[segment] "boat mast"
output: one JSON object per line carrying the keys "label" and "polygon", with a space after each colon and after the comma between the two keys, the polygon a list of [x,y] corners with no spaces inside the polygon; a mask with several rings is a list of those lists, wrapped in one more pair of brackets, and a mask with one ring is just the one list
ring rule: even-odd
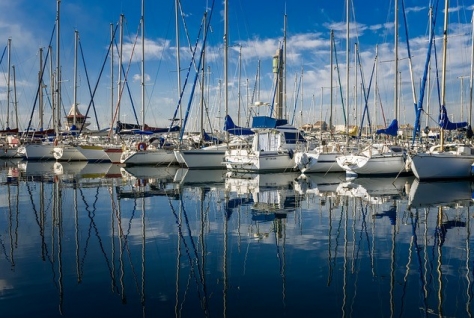
{"label": "boat mast", "polygon": [[56,22],[57,26],[56,53],[56,79],[55,83],[56,83],[55,89],[56,95],[55,104],[53,109],[56,116],[54,123],[54,127],[57,139],[62,139],[59,133],[60,117],[61,93],[61,86],[60,63],[60,4],[61,0],[57,0],[57,13]]}
{"label": "boat mast", "polygon": [[[283,50],[283,60],[282,58],[283,75],[281,81],[283,98],[280,100],[282,104],[281,105],[280,117],[278,118],[283,118],[283,114],[287,115],[287,101],[286,80],[286,51],[287,33],[286,35],[287,29],[287,19],[286,8],[285,6],[284,25],[284,29]],[[287,117],[286,115],[285,118]]]}
{"label": "boat mast", "polygon": [[40,48],[39,51],[40,68],[39,75],[39,95],[38,99],[39,103],[39,128],[41,131],[44,127],[43,120],[43,102],[44,104],[43,97],[43,90],[44,86],[43,79],[43,48]]}
{"label": "boat mast", "polygon": [[471,61],[470,80],[470,98],[469,117],[469,125],[471,124],[472,118],[472,113],[473,93],[473,87],[474,67],[474,12],[473,10],[472,18],[471,23],[472,21],[472,32],[471,49],[472,47],[471,56]]}
{"label": "boat mast", "polygon": [[[180,49],[179,28],[178,20],[179,16],[178,14],[179,8],[179,0],[175,0],[175,21],[176,43],[176,57],[177,75],[178,95],[181,93],[181,89],[180,62]],[[182,124],[182,112],[181,101],[179,98],[179,103],[178,107],[180,111],[180,117],[179,126],[183,125]]]}
{"label": "boat mast", "polygon": [[8,41],[8,61],[7,80],[7,105],[6,124],[6,129],[8,130],[10,129],[9,124],[9,116],[10,110],[9,112],[10,104],[10,82],[11,74],[10,76],[11,62],[11,38],[9,38]]}
{"label": "boat mast", "polygon": [[333,30],[331,30],[330,35],[330,110],[329,125],[329,129],[331,137],[332,139],[333,134],[332,127],[333,127],[332,123],[333,111],[333,49],[334,35]]}
{"label": "boat mast", "polygon": [[374,108],[372,126],[372,130],[376,131],[377,115],[377,107],[378,87],[378,45],[376,45],[375,52],[375,68],[374,72],[375,74],[374,78],[375,76],[374,100]]}
{"label": "boat mast", "polygon": [[13,64],[12,68],[13,76],[13,81],[14,99],[14,106],[15,114],[16,128],[18,129],[19,127],[17,103],[17,98],[16,81],[16,76],[15,67]]}
{"label": "boat mast", "polygon": [[[432,38],[431,36],[432,32],[433,18],[433,9],[430,5],[429,12],[429,38],[432,42]],[[428,89],[430,93],[431,83],[431,59],[430,59],[428,67]],[[428,94],[427,99],[427,114],[430,114],[430,106],[431,94]],[[426,116],[426,122],[425,126],[429,128],[429,116]]]}
{"label": "boat mast", "polygon": [[349,0],[346,0],[346,145],[350,144],[349,143],[349,105],[348,107],[349,99],[349,46]]}
{"label": "boat mast", "polygon": [[111,48],[110,55],[110,65],[111,71],[110,69],[111,85],[111,118],[110,116],[111,121],[110,132],[114,131],[113,130],[113,126],[114,108],[114,44],[114,27],[112,23],[110,24],[111,44],[110,50]]}
{"label": "boat mast", "polygon": [[[447,36],[448,12],[449,0],[445,0],[444,24],[443,35],[443,44],[442,77],[441,100],[441,104],[443,108],[445,105],[445,92],[446,80],[446,76],[447,42]],[[444,146],[444,130],[442,126],[440,129],[440,136],[441,147],[440,149],[442,153]]]}
{"label": "boat mast", "polygon": [[[197,70],[202,72],[201,73],[201,85],[200,106],[200,143],[204,144],[204,139],[205,141],[204,134],[204,105],[205,101],[204,100],[205,78],[205,44],[203,44],[202,61],[201,70]],[[207,26],[207,10],[204,14],[204,25]],[[208,27],[204,28],[204,33],[203,38],[206,39],[206,36],[207,28]]]}
{"label": "boat mast", "polygon": [[[120,121],[121,112],[120,111],[121,105],[122,83],[122,73],[123,51],[123,24],[124,16],[122,13],[120,16],[120,24],[119,45],[119,54],[118,73],[117,90],[118,94],[117,109],[117,120]],[[112,122],[112,126],[113,128],[113,124]]]}
{"label": "boat mast", "polygon": [[394,38],[395,43],[394,44],[395,66],[394,77],[395,75],[394,92],[394,119],[398,119],[399,110],[398,105],[398,85],[399,87],[398,80],[398,0],[395,0],[394,3],[395,6],[394,11],[394,19],[395,23]]}
{"label": "boat mast", "polygon": [[141,49],[142,56],[141,61],[141,103],[142,123],[142,130],[145,130],[145,52],[144,45],[145,47],[144,26],[144,0],[142,0],[141,5],[141,40],[142,44]]}
{"label": "boat mast", "polygon": [[[228,1],[226,0],[224,2],[224,38],[223,36],[224,44],[224,90],[225,88],[224,95],[225,114],[227,117],[228,113],[228,59]],[[229,140],[229,134],[226,130],[225,137],[226,142],[230,141]]]}
{"label": "boat mast", "polygon": [[76,129],[77,117],[76,119],[77,111],[77,50],[78,36],[78,32],[79,31],[75,30],[75,49],[74,68],[74,75],[73,94],[73,125],[74,129]]}

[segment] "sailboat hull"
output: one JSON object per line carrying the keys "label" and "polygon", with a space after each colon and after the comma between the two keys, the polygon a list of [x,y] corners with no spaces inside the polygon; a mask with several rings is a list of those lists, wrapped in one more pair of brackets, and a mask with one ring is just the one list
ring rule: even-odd
{"label": "sailboat hull", "polygon": [[26,159],[31,160],[53,160],[55,159],[53,154],[54,150],[54,145],[52,144],[28,144],[26,145],[25,146],[25,155]]}
{"label": "sailboat hull", "polygon": [[185,165],[190,169],[202,169],[200,168],[210,169],[214,168],[217,169],[221,169],[225,168],[224,160],[225,156],[225,149],[216,149],[212,150],[206,149],[197,149],[193,150],[185,150],[175,151],[176,158],[181,157]]}
{"label": "sailboat hull", "polygon": [[287,171],[295,171],[295,160],[289,150],[279,151],[262,151],[264,152],[257,151],[255,152],[242,149],[240,150],[232,150],[227,153],[226,152],[225,161],[226,168],[232,171],[240,171],[263,172],[278,171],[282,172]]}
{"label": "sailboat hull", "polygon": [[342,172],[345,170],[337,164],[336,157],[342,155],[341,153],[333,153],[311,152],[295,152],[295,163],[297,168],[303,173],[314,173],[338,172]]}
{"label": "sailboat hull", "polygon": [[449,153],[440,153],[436,154],[424,153],[418,153],[411,157],[411,165],[414,175],[420,180],[452,179],[461,178],[468,178],[472,177],[472,166],[474,162],[474,155],[461,155]]}
{"label": "sailboat hull", "polygon": [[128,165],[164,165],[173,164],[177,163],[177,161],[173,150],[157,149],[156,150],[134,151],[126,151],[122,153],[120,163]]}
{"label": "sailboat hull", "polygon": [[358,155],[337,156],[337,161],[340,167],[350,173],[354,173],[358,175],[395,175],[403,173],[408,173],[406,162],[406,156],[402,154],[382,154],[370,157]]}

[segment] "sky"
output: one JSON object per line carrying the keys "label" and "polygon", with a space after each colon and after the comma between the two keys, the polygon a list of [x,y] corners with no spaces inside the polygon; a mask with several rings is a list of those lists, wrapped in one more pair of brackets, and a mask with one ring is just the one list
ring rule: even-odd
{"label": "sky", "polygon": [[[178,24],[175,19],[175,0],[144,0],[142,33],[142,0],[64,0],[60,1],[0,0],[0,52],[5,52],[0,63],[0,128],[18,126],[22,130],[28,127],[39,128],[38,99],[39,48],[43,48],[43,60],[51,44],[52,54],[45,63],[45,127],[51,127],[51,70],[56,71],[58,41],[61,76],[61,114],[63,118],[74,103],[74,86],[80,112],[88,115],[93,129],[105,129],[114,121],[146,123],[151,126],[169,126],[174,115],[184,118],[188,114],[187,129],[194,130],[198,128],[201,100],[206,107],[204,118],[207,131],[221,129],[225,113],[224,60],[224,0],[179,0]],[[323,1],[319,0],[230,0],[227,7],[228,43],[228,112],[235,122],[245,126],[252,114],[270,115],[270,107],[252,107],[256,101],[272,104],[274,93],[274,76],[272,72],[272,58],[285,41],[286,55],[286,116],[290,122],[298,126],[322,120],[328,122],[332,112],[334,125],[344,125],[344,108],[349,107],[349,123],[360,125],[362,111],[367,103],[371,122],[384,126],[397,116],[400,123],[414,125],[414,103],[419,99],[428,47],[430,5],[437,9],[434,14],[437,64],[433,55],[422,107],[430,114],[422,119],[422,125],[436,126],[439,104],[436,74],[441,87],[444,16],[444,1],[398,0],[398,77],[395,71],[395,1],[349,1],[349,42],[347,38],[346,0]],[[472,47],[472,14],[474,6],[470,0],[453,0],[449,3],[445,103],[452,121],[470,120],[469,99]],[[209,23],[204,60],[204,81],[201,88],[202,75],[195,72],[203,44],[203,32],[199,33],[205,14]],[[122,95],[118,89],[119,60],[117,47],[122,47]],[[394,89],[396,78],[399,82],[398,109],[396,114]],[[333,72],[333,102],[331,107],[331,53]],[[109,45],[114,32],[114,54],[109,54]],[[179,38],[179,82],[178,67],[176,33]],[[142,94],[142,55],[143,59],[145,86]],[[334,33],[334,46],[331,52],[330,31]],[[59,7],[59,33],[55,22]],[[80,39],[75,47],[75,31]],[[349,91],[345,86],[349,73]],[[411,54],[408,59],[407,37]],[[7,81],[10,64],[10,87]],[[123,28],[118,24],[122,15]],[[369,92],[365,103],[364,92]],[[75,60],[77,77],[74,71]]]}

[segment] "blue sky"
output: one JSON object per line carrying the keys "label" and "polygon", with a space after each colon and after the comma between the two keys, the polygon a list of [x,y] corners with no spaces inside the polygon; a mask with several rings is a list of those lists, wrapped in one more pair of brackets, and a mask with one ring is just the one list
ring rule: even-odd
{"label": "blue sky", "polygon": [[[285,11],[287,16],[286,104],[289,118],[297,125],[329,119],[330,55],[330,30],[334,30],[339,73],[335,68],[333,106],[334,124],[343,124],[341,98],[346,99],[346,0],[298,0],[292,1],[230,0],[228,5],[229,51],[228,77],[229,83],[229,113],[236,121],[240,102],[241,125],[249,114],[248,105],[259,86],[257,101],[272,102],[273,95],[272,57],[282,42]],[[133,104],[140,122],[142,105],[140,84],[141,36],[140,29],[141,1],[83,0],[62,0],[60,4],[60,56],[62,76],[63,117],[73,103],[74,31],[79,31],[81,53],[78,60],[78,100],[80,112],[85,113],[91,101],[89,87],[97,89],[94,99],[96,112],[91,108],[89,112],[91,127],[108,128],[117,102],[117,65],[114,66],[113,102],[110,60],[107,55],[112,26],[117,26],[121,13],[124,17],[123,66],[128,70],[127,81],[130,92],[124,91],[121,102],[120,120],[134,123]],[[373,94],[375,85],[373,81],[368,105],[372,121],[381,124],[394,118],[394,1],[350,1],[349,105],[351,123],[359,123],[363,103],[359,68],[355,69],[355,43],[357,43],[366,87],[368,86],[377,48],[379,62],[377,66],[377,98]],[[26,128],[35,101],[40,48],[48,48],[56,18],[57,1],[0,0],[0,48],[2,52],[11,37],[11,65],[15,66],[19,122],[20,129]],[[154,126],[168,126],[177,106],[179,97],[177,75],[174,0],[145,0],[145,123]],[[450,2],[446,102],[448,112],[457,120],[468,120],[469,77],[471,60],[472,18],[472,1],[460,0]],[[204,93],[210,121],[216,130],[224,117],[223,58],[223,0],[214,2],[205,60],[206,78]],[[417,99],[427,51],[429,1],[404,0]],[[182,0],[179,20],[181,81],[183,87],[191,60],[191,49],[195,43],[204,12],[212,7],[212,1]],[[413,124],[414,110],[402,4],[399,0],[399,34],[400,122]],[[190,70],[182,102],[185,108],[190,105],[189,129],[195,127],[201,92],[198,84],[191,104],[189,101],[196,71]],[[7,98],[7,57],[6,53],[0,65],[3,75],[0,79],[0,127],[5,127]],[[441,75],[443,12],[445,3],[439,0],[436,27],[438,66]],[[432,86],[425,98],[425,110],[429,96],[432,118],[437,119],[437,92],[434,87],[435,69],[433,65]],[[10,100],[10,127],[16,127],[13,112],[13,90]],[[51,111],[48,103],[45,108],[45,121],[49,122]],[[38,124],[37,105],[32,123],[35,128]],[[55,64],[56,37],[54,33],[52,44]],[[268,108],[260,108],[260,114],[268,114]],[[49,69],[44,81],[49,86]],[[359,90],[355,91],[356,73]],[[260,77],[256,80],[259,63]],[[338,87],[340,78],[343,93]],[[13,77],[9,88],[13,89]]]}

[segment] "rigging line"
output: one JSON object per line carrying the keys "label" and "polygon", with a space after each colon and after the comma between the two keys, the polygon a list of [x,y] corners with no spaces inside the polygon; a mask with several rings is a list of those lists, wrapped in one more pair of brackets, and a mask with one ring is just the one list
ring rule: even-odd
{"label": "rigging line", "polygon": [[[41,72],[41,76],[39,80],[38,86],[35,97],[34,101],[33,106],[28,124],[28,125],[24,134],[28,133],[31,126],[31,124],[35,108],[39,95],[40,90],[42,89],[42,85],[43,81],[44,71],[46,67],[46,63],[47,63],[50,50],[48,50],[45,59]],[[54,33],[55,33],[56,23],[53,29],[48,47],[51,47],[51,42],[52,44]],[[49,101],[49,96],[48,99]]]}
{"label": "rigging line", "polygon": [[[178,110],[181,106],[181,104],[185,89],[186,88],[190,73],[192,64],[194,63],[195,56],[196,54],[200,36],[202,31],[203,25],[203,21],[202,21],[199,29],[194,48],[192,52],[191,61],[189,66],[187,70],[187,75],[186,73],[185,81],[181,90],[176,109],[171,120],[170,129],[169,127],[168,134],[169,134],[171,130],[171,127],[173,124],[177,115]],[[181,131],[184,132],[184,127],[182,124]]]}
{"label": "rigging line", "polygon": [[[138,116],[136,112],[135,105],[131,92],[128,80],[126,80],[126,76],[125,69],[122,64],[121,68],[122,74],[124,77],[124,81],[127,88],[127,91],[135,118],[136,124],[139,125]],[[117,52],[119,52],[119,50],[117,42],[114,42]]]}
{"label": "rigging line", "polygon": [[[130,68],[132,60],[135,50],[138,39],[138,29],[137,32],[134,43],[132,47],[132,52],[131,52],[129,61],[126,72],[124,82],[128,77],[128,75]],[[123,92],[124,86],[121,86],[121,88],[119,94],[119,98],[118,98],[116,107],[115,111],[112,121],[113,124],[115,122],[118,115],[119,106],[120,104]],[[111,129],[109,132],[109,137],[111,137],[112,131]],[[138,123],[138,118],[135,112],[135,116]]]}
{"label": "rigging line", "polygon": [[[83,63],[84,68],[88,86],[89,92],[91,96],[91,100],[95,117],[98,130],[100,130],[100,125],[98,120],[97,113],[94,102],[93,97],[94,96],[91,89],[89,78],[85,62],[81,41],[79,39],[79,46]],[[86,121],[84,121],[81,126],[80,131],[81,132],[82,132],[85,122]],[[101,74],[100,72],[99,78],[97,81],[99,82]],[[86,114],[88,113],[89,109],[89,107],[86,112]],[[109,53],[110,52],[107,52],[107,57]],[[101,73],[103,69],[104,68],[102,68]]]}
{"label": "rigging line", "polygon": [[[369,110],[368,105],[368,101],[370,93],[371,86],[377,60],[377,55],[376,53],[369,83],[369,85],[366,92],[366,90],[365,83],[363,71],[360,59],[360,52],[358,48],[357,49],[357,56],[361,77],[362,87],[364,95],[364,99],[365,103],[364,109],[361,121],[361,128],[363,128],[363,126],[365,115],[367,112],[367,117],[369,129],[370,134],[371,133],[372,127],[371,123]],[[363,129],[359,130],[358,138],[361,139],[362,130]]]}
{"label": "rigging line", "polygon": [[[200,68],[201,64],[205,50],[207,41],[207,35],[208,37],[210,23],[212,19],[213,10],[215,1],[214,0],[210,11],[209,20],[206,19],[207,15],[207,10],[204,14],[203,19],[203,23],[207,23],[205,33],[204,31],[203,45],[201,50],[200,57],[198,65],[198,71]],[[190,97],[186,111],[184,122],[181,129],[180,134],[180,140],[182,140],[184,133],[189,114],[190,109],[194,94],[194,91],[196,86],[196,82],[199,76],[199,72],[196,72],[193,85],[191,91]],[[182,94],[179,101],[178,106],[181,105],[181,100]],[[176,115],[177,109],[175,111],[175,115],[173,118],[173,120]],[[194,51],[192,60],[194,60]],[[199,44],[197,40],[196,45]],[[199,35],[201,31],[201,27],[199,33]],[[171,128],[167,131],[169,132]],[[182,92],[183,94],[184,87]],[[196,52],[196,46],[195,49]],[[188,72],[189,75],[189,69]],[[202,27],[202,22],[201,25]]]}
{"label": "rigging line", "polygon": [[[158,77],[158,74],[161,68],[162,63],[164,56],[164,54],[165,50],[162,50],[160,58],[157,65],[158,65],[157,70],[155,75],[155,79],[159,78]],[[150,96],[152,96],[155,89],[158,81],[154,80],[153,83],[151,91],[149,95]],[[166,34],[168,36],[169,27],[173,16],[174,15],[170,14],[170,19],[168,23],[168,28]],[[146,108],[148,111],[151,107],[150,108],[151,102],[151,98],[149,98],[148,103]]]}
{"label": "rigging line", "polygon": [[[347,125],[346,113],[345,109],[343,93],[342,88],[340,73],[339,66],[337,58],[336,44],[333,41],[334,55],[336,64],[337,76],[339,85],[339,89],[341,98],[342,111],[344,120],[344,125]],[[346,103],[348,103],[347,100]]]}

